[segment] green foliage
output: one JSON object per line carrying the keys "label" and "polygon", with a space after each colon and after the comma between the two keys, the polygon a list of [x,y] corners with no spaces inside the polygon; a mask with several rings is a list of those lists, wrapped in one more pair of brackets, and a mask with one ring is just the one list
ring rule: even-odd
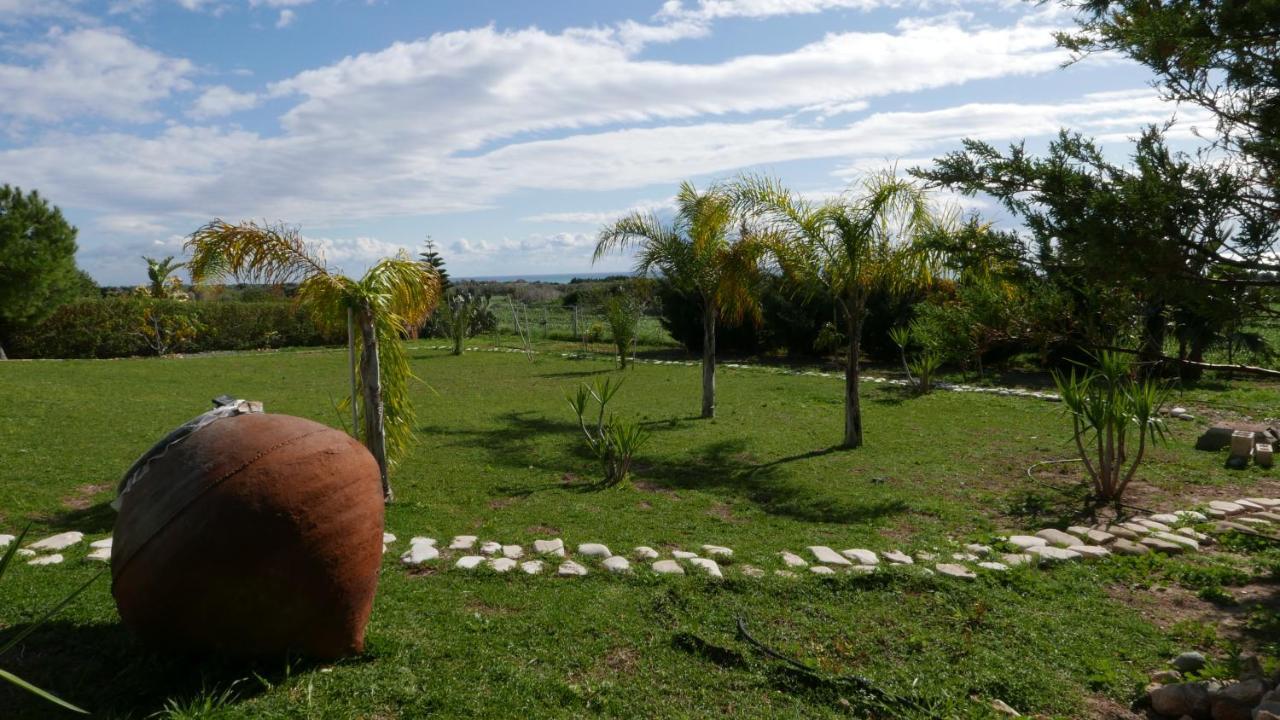
{"label": "green foliage", "polygon": [[[603,473],[602,485],[608,487],[617,485],[628,479],[634,455],[648,442],[649,435],[639,424],[618,418],[607,410],[607,406],[622,386],[622,379],[615,382],[608,377],[595,379],[591,385],[579,384],[576,394],[566,395],[567,401],[577,416],[580,428],[589,448],[601,462]],[[594,427],[587,419],[596,405]]]}
{"label": "green foliage", "polygon": [[643,311],[643,302],[632,292],[620,292],[610,295],[604,302],[605,316],[617,354],[619,366],[624,369],[628,366],[629,356],[633,349]]}
{"label": "green foliage", "polygon": [[186,264],[179,262],[174,262],[174,256],[168,256],[162,259],[158,259],[144,256],[144,260],[147,264],[147,271],[149,284],[146,290],[150,297],[157,299],[186,299],[186,294],[182,291],[181,280],[172,274]]}
{"label": "green foliage", "polygon": [[444,302],[439,305],[433,318],[438,327],[438,331],[453,342],[453,355],[463,354],[465,340],[482,332],[492,325],[493,317],[489,298],[481,295],[461,292],[454,292],[447,296]]}
{"label": "green foliage", "polygon": [[162,710],[149,717],[161,720],[214,720],[218,718],[230,717],[234,711],[234,706],[240,696],[234,687],[241,681],[236,681],[223,690],[215,688],[202,691],[196,695],[185,700],[174,698],[167,699]]}
{"label": "green foliage", "polygon": [[440,293],[445,293],[452,286],[443,256],[440,254],[434,241],[428,235],[424,251],[419,254],[419,261],[431,268],[438,278]]}
{"label": "green foliage", "polygon": [[1095,364],[1079,376],[1074,368],[1066,375],[1055,371],[1053,375],[1064,408],[1071,417],[1073,425],[1073,438],[1088,473],[1092,479],[1095,499],[1104,501],[1119,500],[1139,467],[1148,442],[1155,443],[1165,438],[1167,431],[1159,412],[1168,397],[1168,389],[1153,379],[1135,380],[1131,363],[1118,352],[1103,351],[1093,356]]}
{"label": "green foliage", "polygon": [[13,334],[42,320],[62,304],[86,295],[93,283],[75,265],[77,230],[66,221],[58,208],[51,205],[35,191],[25,194],[19,188],[6,185],[0,186],[0,349],[9,342]]}
{"label": "green foliage", "polygon": [[191,315],[176,311],[171,304],[142,301],[142,315],[134,331],[141,336],[149,349],[157,355],[164,355],[184,350],[204,329]]}

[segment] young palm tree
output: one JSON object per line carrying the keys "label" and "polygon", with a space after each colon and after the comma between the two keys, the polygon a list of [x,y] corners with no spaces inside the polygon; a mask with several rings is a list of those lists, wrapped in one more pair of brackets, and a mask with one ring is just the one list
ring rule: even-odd
{"label": "young palm tree", "polygon": [[161,299],[170,298],[174,293],[173,284],[177,282],[171,283],[170,278],[175,271],[184,266],[184,263],[179,262],[175,263],[172,255],[160,260],[150,257],[142,256],[147,265],[147,270],[149,281],[149,290],[151,297]]}
{"label": "young palm tree", "polygon": [[762,276],[761,265],[766,245],[747,233],[735,231],[736,214],[732,198],[723,187],[714,185],[701,193],[690,183],[684,182],[676,198],[677,210],[673,223],[664,223],[653,213],[631,213],[601,231],[593,262],[610,252],[634,245],[638,248],[635,270],[642,275],[659,273],[681,290],[698,298],[703,314],[702,418],[712,418],[715,414],[715,324],[719,317],[738,323],[747,315],[758,321],[760,312],[756,289]]}
{"label": "young palm tree", "polygon": [[868,298],[876,291],[899,293],[929,280],[935,266],[933,256],[923,249],[923,239],[944,227],[944,221],[931,210],[925,191],[913,182],[897,178],[891,170],[868,178],[862,185],[858,195],[816,204],[798,197],[770,177],[745,177],[733,188],[737,205],[766,222],[766,226],[783,240],[772,245],[784,274],[803,292],[829,294],[845,319],[849,355],[846,370],[844,447],[859,447],[864,439],[858,391],[860,345]]}
{"label": "young palm tree", "polygon": [[[412,377],[400,335],[408,324],[421,323],[439,301],[439,280],[433,269],[404,255],[380,260],[358,281],[327,267],[321,254],[303,240],[296,229],[281,224],[264,226],[249,222],[233,225],[217,218],[191,235],[185,246],[193,254],[188,266],[195,283],[231,276],[242,282],[298,283],[296,298],[323,330],[336,331],[346,323],[352,368],[350,405],[353,413],[353,435],[362,440],[378,461],[386,500],[391,501],[392,493],[388,480],[388,466],[402,456],[412,438],[413,412],[408,396],[408,381]],[[362,408],[363,428],[358,420],[357,405]]]}

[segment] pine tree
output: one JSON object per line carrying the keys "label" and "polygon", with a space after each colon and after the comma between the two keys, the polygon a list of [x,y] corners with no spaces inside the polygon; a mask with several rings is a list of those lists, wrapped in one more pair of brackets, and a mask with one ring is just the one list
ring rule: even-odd
{"label": "pine tree", "polygon": [[439,277],[440,283],[440,290],[442,294],[451,286],[448,273],[445,267],[445,261],[441,254],[438,252],[437,247],[429,235],[425,243],[426,248],[424,252],[420,253],[420,262],[430,266],[435,269]]}

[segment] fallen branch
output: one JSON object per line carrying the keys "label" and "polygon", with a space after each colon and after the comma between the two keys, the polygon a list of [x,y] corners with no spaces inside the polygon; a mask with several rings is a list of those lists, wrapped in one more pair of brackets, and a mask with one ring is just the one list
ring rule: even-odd
{"label": "fallen branch", "polygon": [[[1177,363],[1183,366],[1223,372],[1237,372],[1275,378],[1280,378],[1280,370],[1244,365],[1214,363],[1186,360],[1162,354],[1158,356],[1158,360]],[[1097,346],[1097,348],[1135,355],[1139,354],[1137,350],[1111,346]]]}

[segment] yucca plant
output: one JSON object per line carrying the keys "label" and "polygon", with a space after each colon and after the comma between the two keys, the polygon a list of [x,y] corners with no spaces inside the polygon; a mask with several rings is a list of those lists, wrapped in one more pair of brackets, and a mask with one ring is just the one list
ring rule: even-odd
{"label": "yucca plant", "polygon": [[931,392],[935,375],[942,364],[942,356],[932,350],[924,350],[912,361],[908,364],[909,370],[915,372],[914,386],[919,393],[924,394]]}
{"label": "yucca plant", "polygon": [[909,326],[895,326],[889,330],[889,336],[891,340],[899,349],[901,362],[909,383],[915,383],[908,361],[906,351],[912,340],[912,333]]}
{"label": "yucca plant", "polygon": [[1100,501],[1119,501],[1132,480],[1145,453],[1148,443],[1154,444],[1166,438],[1167,429],[1159,414],[1168,397],[1167,386],[1151,378],[1137,379],[1132,364],[1118,352],[1102,351],[1092,356],[1093,364],[1079,372],[1074,368],[1067,375],[1054,371],[1053,376],[1065,410],[1072,418],[1074,440],[1084,465],[1093,482],[1095,498]]}
{"label": "yucca plant", "polygon": [[363,441],[378,462],[385,499],[393,499],[387,471],[406,451],[413,436],[414,415],[409,399],[408,384],[412,376],[402,341],[404,328],[422,323],[440,299],[439,277],[431,266],[411,260],[405,253],[378,261],[358,281],[328,267],[320,251],[304,241],[297,229],[283,224],[260,225],[250,221],[232,225],[218,218],[191,234],[185,246],[193,255],[187,264],[195,284],[231,276],[240,281],[273,284],[298,283],[295,301],[309,310],[314,321],[323,329],[336,331],[346,323],[351,374],[351,397],[344,402],[352,409],[352,433]]}
{"label": "yucca plant", "polygon": [[463,355],[465,340],[477,331],[478,319],[489,312],[489,297],[468,293],[453,293],[438,306],[436,317],[442,330],[453,342],[453,355]]}
{"label": "yucca plant", "polygon": [[[580,383],[574,395],[567,395],[567,401],[578,417],[579,424],[588,446],[601,462],[604,474],[603,485],[609,486],[617,485],[627,479],[634,455],[647,443],[649,435],[642,427],[608,413],[607,406],[622,386],[622,381],[615,382],[610,378],[596,378],[590,386]],[[593,401],[596,406],[594,426],[590,425],[588,419]]]}
{"label": "yucca plant", "polygon": [[[12,637],[0,647],[0,658],[24,639],[42,626],[57,613],[81,594],[107,570],[104,568],[23,629]],[[88,711],[61,699],[5,670],[0,667],[0,679],[29,692],[55,705],[74,712],[87,715]],[[0,560],[0,579],[1,581],[28,532],[29,527],[19,533],[16,539],[12,541]]]}
{"label": "yucca plant", "polygon": [[618,293],[607,298],[604,303],[605,316],[608,324],[618,357],[619,366],[624,369],[628,366],[629,355],[637,337],[642,308],[640,301],[629,293]]}

